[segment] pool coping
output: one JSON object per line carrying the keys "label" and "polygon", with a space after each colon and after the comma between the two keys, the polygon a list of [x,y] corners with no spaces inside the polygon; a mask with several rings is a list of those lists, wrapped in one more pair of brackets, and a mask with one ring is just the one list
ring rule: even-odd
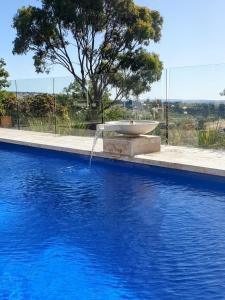
{"label": "pool coping", "polygon": [[[153,166],[197,173],[198,173],[225,177],[225,161],[223,157],[225,158],[225,152],[219,151],[219,157],[217,152],[208,150],[195,148],[168,146],[163,146],[164,152],[150,154],[148,155],[137,155],[133,157],[113,155],[103,152],[100,144],[94,153],[94,156],[100,158],[117,160],[132,163]],[[18,131],[14,129],[4,129],[0,128],[0,142],[44,149],[90,156],[91,151],[90,145],[94,138],[86,137],[66,136],[43,133],[23,131],[22,130]],[[176,157],[178,153],[182,155],[182,151],[197,153],[196,157],[200,156],[203,153],[206,157],[205,161],[206,165],[203,165],[194,159],[187,161],[181,159],[178,161]],[[210,157],[212,161],[214,154],[217,155],[217,167],[212,167],[213,163],[209,161]],[[70,145],[72,146],[63,145],[63,143],[68,144],[68,138],[72,141],[77,141],[77,146]],[[170,159],[164,159],[167,150],[171,151],[170,155]],[[173,160],[173,155],[172,151],[174,151],[174,157],[177,161],[171,161],[171,156]],[[88,141],[87,145],[81,144]],[[61,144],[56,146],[55,142]],[[14,134],[18,132],[18,136]],[[203,164],[204,162],[204,156],[203,158]]]}

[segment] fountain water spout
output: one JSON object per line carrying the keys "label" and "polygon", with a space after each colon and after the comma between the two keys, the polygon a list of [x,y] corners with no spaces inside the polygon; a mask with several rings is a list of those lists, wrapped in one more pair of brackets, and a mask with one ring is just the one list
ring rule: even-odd
{"label": "fountain water spout", "polygon": [[93,157],[96,144],[97,144],[98,139],[100,136],[100,135],[104,130],[104,124],[98,124],[96,130],[95,136],[93,142],[91,153],[89,161],[89,167],[91,167]]}

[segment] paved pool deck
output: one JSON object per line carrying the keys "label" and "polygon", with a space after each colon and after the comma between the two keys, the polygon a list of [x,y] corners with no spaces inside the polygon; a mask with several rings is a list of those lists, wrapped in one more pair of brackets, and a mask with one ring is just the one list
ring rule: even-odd
{"label": "paved pool deck", "polygon": [[[103,152],[102,139],[99,139],[96,146],[94,156],[132,162],[141,164],[157,166],[200,173],[221,176],[225,176],[225,151],[219,150],[209,150],[197,148],[174,146],[162,146],[160,152],[142,155],[137,155],[133,157],[120,156],[110,155]],[[0,142],[4,142],[35,147],[54,150],[86,155],[90,155],[94,138],[88,137],[57,135],[49,133],[44,133],[11,129],[0,128]]]}

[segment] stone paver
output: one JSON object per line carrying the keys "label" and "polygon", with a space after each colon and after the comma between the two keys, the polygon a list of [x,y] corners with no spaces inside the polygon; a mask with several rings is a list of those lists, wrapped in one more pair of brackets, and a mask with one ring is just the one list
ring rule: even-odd
{"label": "stone paver", "polygon": [[[172,146],[162,146],[161,152],[134,156],[135,157],[117,156],[103,153],[102,139],[99,139],[96,146],[94,155],[99,157],[110,158],[137,163],[152,165],[171,168],[214,175],[225,176],[225,151],[215,150],[208,150],[195,148]],[[68,152],[89,155],[92,148],[93,138],[89,137],[67,136],[58,135],[47,133],[43,133],[19,130],[0,128],[0,141],[36,147]]]}

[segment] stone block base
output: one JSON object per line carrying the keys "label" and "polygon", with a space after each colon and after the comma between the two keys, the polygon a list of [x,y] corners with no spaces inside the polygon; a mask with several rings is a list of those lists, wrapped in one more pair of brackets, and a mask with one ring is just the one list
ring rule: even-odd
{"label": "stone block base", "polygon": [[161,139],[159,136],[151,136],[143,135],[135,137],[124,136],[120,135],[122,136],[109,137],[103,138],[103,151],[112,154],[121,155],[132,156],[140,154],[146,154],[160,151]]}

